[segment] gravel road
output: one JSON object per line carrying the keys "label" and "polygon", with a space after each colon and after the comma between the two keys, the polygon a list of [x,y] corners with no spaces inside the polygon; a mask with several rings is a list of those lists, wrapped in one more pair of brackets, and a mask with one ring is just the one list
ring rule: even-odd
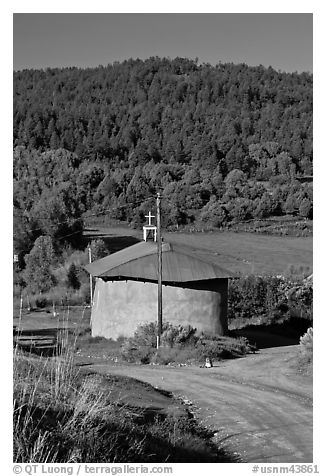
{"label": "gravel road", "polygon": [[313,459],[313,435],[312,386],[312,377],[299,374],[294,367],[299,346],[285,346],[265,349],[244,358],[220,362],[210,369],[195,367],[135,366],[104,364],[93,364],[93,370],[105,374],[117,374],[129,376],[149,383],[157,387],[171,391],[185,400],[190,409],[203,424],[215,431],[215,440],[224,448],[237,455],[242,462],[311,463]]}

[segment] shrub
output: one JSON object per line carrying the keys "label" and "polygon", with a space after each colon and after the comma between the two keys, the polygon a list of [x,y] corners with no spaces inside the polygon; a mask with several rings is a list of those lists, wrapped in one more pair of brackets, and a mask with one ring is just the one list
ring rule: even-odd
{"label": "shrub", "polygon": [[35,306],[38,308],[44,309],[49,303],[45,297],[40,296],[40,297],[35,299]]}
{"label": "shrub", "polygon": [[310,318],[308,319],[312,320],[313,306],[313,284],[311,279],[306,279],[291,288],[288,294],[289,303],[293,309],[296,309],[296,313],[302,317]]}
{"label": "shrub", "polygon": [[279,284],[279,278],[269,277],[263,277],[249,276],[238,279],[230,280],[229,287],[229,302],[228,309],[229,319],[240,318],[247,319],[257,315],[260,316],[262,315],[267,316],[276,311],[276,307],[285,299],[285,296],[276,291]]}
{"label": "shrub", "polygon": [[180,325],[175,326],[167,322],[168,323],[164,323],[163,328],[164,328],[162,333],[161,342],[163,346],[167,346],[172,348],[175,346],[186,345],[195,341],[195,337],[196,329],[189,325],[184,326]]}
{"label": "shrub", "polygon": [[77,266],[83,266],[87,264],[88,262],[88,251],[86,247],[84,250],[74,250],[72,247],[68,246],[70,247],[65,247],[62,252],[61,261],[66,265],[64,266],[68,266],[73,263]]}
{"label": "shrub", "polygon": [[231,358],[246,354],[252,351],[254,349],[250,345],[248,340],[244,337],[233,338],[225,336],[210,336],[202,333],[197,344],[197,348],[200,348],[203,357],[208,357],[212,359]]}
{"label": "shrub", "polygon": [[156,340],[157,332],[157,324],[153,322],[148,324],[138,326],[133,337],[127,338],[122,345],[121,354],[124,359],[128,361],[141,363],[146,364],[150,362],[151,356],[155,353],[157,338]]}
{"label": "shrub", "polygon": [[[161,339],[162,345],[173,347],[175,344],[184,343],[193,337],[196,330],[189,325],[184,326],[180,325],[175,326],[165,321],[162,325],[162,334]],[[132,336],[129,340],[132,345],[142,345],[151,347],[156,348],[156,338],[158,330],[157,322],[152,322],[144,324],[138,326],[133,337]]]}
{"label": "shrub", "polygon": [[159,349],[152,355],[151,362],[154,363],[165,365],[173,363],[178,364],[203,364],[206,358],[210,358],[213,361],[224,359],[235,358],[242,356],[253,351],[254,349],[245,337],[235,338],[220,336],[210,336],[202,334],[191,344],[179,347],[169,348],[163,347]]}
{"label": "shrub", "polygon": [[300,351],[303,361],[307,364],[311,364],[313,361],[313,329],[311,326],[307,331],[300,339]]}
{"label": "shrub", "polygon": [[121,354],[124,359],[130,362],[136,362],[144,364],[153,363],[165,365],[171,363],[199,363],[204,361],[206,357],[213,359],[232,358],[240,356],[252,351],[252,348],[245,337],[235,338],[220,336],[211,336],[207,334],[196,335],[196,329],[189,325],[185,326],[179,325],[175,326],[167,322],[163,324],[163,330],[161,340],[161,347],[156,349],[157,324],[153,322],[138,327],[133,337],[126,339],[122,346]]}
{"label": "shrub", "polygon": [[79,297],[79,301],[85,304],[90,302],[90,288],[89,283],[83,283],[77,293],[78,297]]}
{"label": "shrub", "polygon": [[151,360],[151,359],[155,352],[155,348],[151,347],[143,346],[138,346],[132,347],[127,344],[123,345],[122,352],[122,357],[129,362],[133,362],[143,364],[149,364]]}
{"label": "shrub", "polygon": [[287,320],[292,316],[300,316],[312,320],[312,282],[305,280],[296,282],[282,276],[266,276],[262,277],[250,276],[237,279],[230,280],[229,284],[228,307],[228,314],[230,322],[240,319],[249,321],[257,318],[261,321],[265,323],[281,322]]}
{"label": "shrub", "polygon": [[[133,337],[126,339],[122,346],[122,357],[129,361],[144,363],[149,363],[153,355],[155,354],[157,345],[157,332],[158,328],[156,322],[151,322],[149,323],[138,326]],[[179,347],[193,341],[196,330],[189,325],[185,326],[175,326],[166,321],[162,326],[161,345],[168,348]]]}

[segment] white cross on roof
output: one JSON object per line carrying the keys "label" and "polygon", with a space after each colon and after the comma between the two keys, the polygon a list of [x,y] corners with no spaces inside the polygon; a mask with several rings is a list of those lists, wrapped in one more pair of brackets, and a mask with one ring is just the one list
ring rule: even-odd
{"label": "white cross on roof", "polygon": [[155,216],[151,214],[151,211],[149,211],[149,214],[144,217],[149,219],[148,227],[149,226],[151,226],[152,225],[151,220],[153,218],[155,218]]}

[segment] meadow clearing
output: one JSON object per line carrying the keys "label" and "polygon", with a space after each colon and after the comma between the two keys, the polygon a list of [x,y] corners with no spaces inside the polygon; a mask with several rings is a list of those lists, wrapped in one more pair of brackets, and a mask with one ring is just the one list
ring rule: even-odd
{"label": "meadow clearing", "polygon": [[[289,274],[304,271],[312,273],[313,259],[313,236],[305,237],[279,236],[254,233],[227,231],[199,232],[162,232],[164,240],[186,245],[200,250],[200,254],[204,254],[216,263],[238,275],[266,275]],[[101,238],[107,243],[108,249],[113,252],[133,244],[138,240],[142,240],[142,232],[126,226],[100,226],[85,230],[85,237]]]}

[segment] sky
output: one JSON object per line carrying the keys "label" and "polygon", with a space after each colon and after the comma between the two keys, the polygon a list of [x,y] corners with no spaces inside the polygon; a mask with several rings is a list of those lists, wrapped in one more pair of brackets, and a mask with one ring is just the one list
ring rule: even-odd
{"label": "sky", "polygon": [[244,63],[255,66],[261,64],[281,71],[292,72],[313,71],[313,13],[307,13],[68,13],[13,13],[13,64],[14,70],[29,68],[65,67],[69,66],[92,67],[132,58],[144,59],[153,56],[198,58],[199,63],[209,63],[214,65],[220,62]]}

